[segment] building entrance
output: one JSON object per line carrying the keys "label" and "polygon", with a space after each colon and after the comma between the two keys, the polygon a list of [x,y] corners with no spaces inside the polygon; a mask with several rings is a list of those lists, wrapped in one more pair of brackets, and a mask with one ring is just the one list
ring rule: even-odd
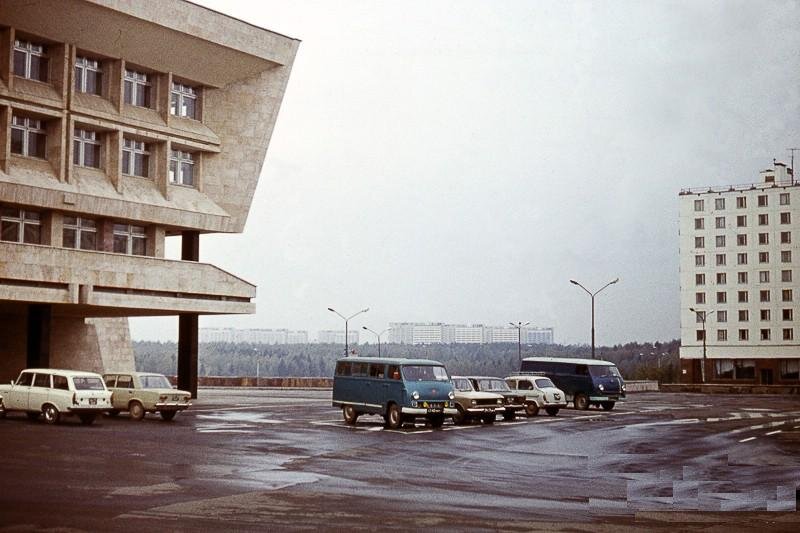
{"label": "building entrance", "polygon": [[760,381],[762,385],[773,385],[773,369],[760,369]]}

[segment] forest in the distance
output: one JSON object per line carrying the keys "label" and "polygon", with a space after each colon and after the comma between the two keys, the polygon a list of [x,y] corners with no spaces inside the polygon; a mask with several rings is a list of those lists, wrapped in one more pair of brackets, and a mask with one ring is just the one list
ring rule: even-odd
{"label": "forest in the distance", "polygon": [[[294,377],[332,377],[336,359],[343,355],[344,346],[332,344],[291,344],[279,345],[240,343],[200,343],[199,348],[198,374],[202,376],[253,376]],[[494,344],[405,345],[393,344],[381,344],[381,355],[385,357],[404,357],[433,359],[444,363],[451,374],[504,376],[519,369],[517,343],[499,343]],[[666,383],[677,382],[679,369],[678,354],[679,340],[666,342],[642,343],[597,347],[597,358],[614,362],[627,380],[651,379]],[[177,342],[134,341],[133,346],[137,370],[174,375],[177,370]],[[522,356],[591,357],[591,348],[585,345],[523,345]],[[354,347],[361,356],[377,356],[378,348],[376,344],[361,344]]]}

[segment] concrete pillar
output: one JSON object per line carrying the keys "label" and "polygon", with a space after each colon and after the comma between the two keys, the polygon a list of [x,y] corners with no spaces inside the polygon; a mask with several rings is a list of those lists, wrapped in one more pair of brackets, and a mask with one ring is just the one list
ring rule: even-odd
{"label": "concrete pillar", "polygon": [[[198,314],[180,314],[179,319],[178,362],[178,388],[191,392],[192,398],[197,398],[197,391],[199,316]],[[193,231],[185,231],[182,235],[182,261],[199,261],[199,232]]]}
{"label": "concrete pillar", "polygon": [[52,307],[49,305],[33,304],[28,307],[27,328],[27,355],[26,368],[48,368],[50,365],[50,345],[52,314]]}

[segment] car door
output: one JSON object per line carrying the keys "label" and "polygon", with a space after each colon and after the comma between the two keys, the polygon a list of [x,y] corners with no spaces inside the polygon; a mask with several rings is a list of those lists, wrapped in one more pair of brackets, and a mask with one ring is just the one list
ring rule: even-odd
{"label": "car door", "polygon": [[134,398],[134,384],[133,375],[121,374],[117,376],[116,386],[113,392],[113,407],[116,409],[127,409],[129,404],[130,400]]}
{"label": "car door", "polygon": [[28,395],[28,400],[26,408],[29,411],[41,411],[43,405],[47,402],[51,386],[51,375],[48,373],[41,373],[37,372],[34,377],[34,379]]}
{"label": "car door", "polygon": [[26,410],[28,405],[28,396],[33,382],[34,372],[22,372],[17,380],[6,395],[4,394],[3,402],[6,410]]}

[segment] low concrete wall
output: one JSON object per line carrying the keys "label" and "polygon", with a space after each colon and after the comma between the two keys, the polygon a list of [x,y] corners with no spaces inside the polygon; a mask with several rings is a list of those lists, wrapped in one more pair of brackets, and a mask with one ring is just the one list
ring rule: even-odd
{"label": "low concrete wall", "polygon": [[659,391],[659,385],[657,381],[649,380],[641,380],[637,381],[625,381],[626,391],[627,393],[636,392],[642,392]]}
{"label": "low concrete wall", "polygon": [[800,386],[796,385],[745,385],[723,384],[661,384],[660,389],[663,392],[700,393],[711,394],[763,394],[786,395],[800,395]]}

